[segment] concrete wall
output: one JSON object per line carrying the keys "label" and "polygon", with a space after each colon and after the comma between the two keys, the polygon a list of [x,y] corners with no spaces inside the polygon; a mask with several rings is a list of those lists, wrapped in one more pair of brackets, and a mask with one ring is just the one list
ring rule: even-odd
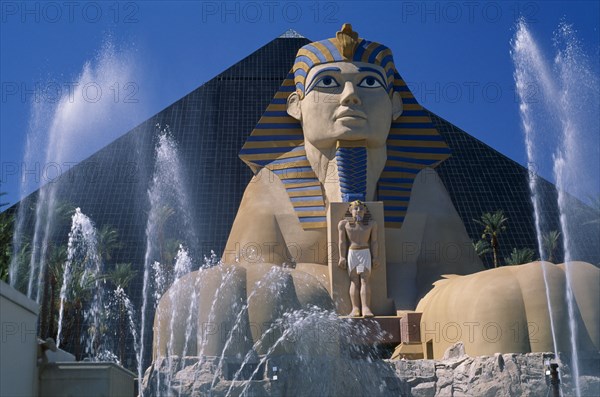
{"label": "concrete wall", "polygon": [[135,374],[113,363],[95,362],[68,362],[47,364],[42,370],[40,377],[40,397],[80,396],[95,397],[134,397],[134,380]]}
{"label": "concrete wall", "polygon": [[28,397],[37,395],[38,386],[37,353],[37,317],[40,306],[4,282],[0,281],[0,396],[21,396]]}

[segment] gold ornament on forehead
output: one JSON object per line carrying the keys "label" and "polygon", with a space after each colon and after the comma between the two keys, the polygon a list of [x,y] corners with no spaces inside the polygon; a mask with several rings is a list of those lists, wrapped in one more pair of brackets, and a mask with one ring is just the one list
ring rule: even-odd
{"label": "gold ornament on forehead", "polygon": [[343,25],[340,31],[336,32],[336,37],[337,41],[336,46],[346,60],[351,60],[354,54],[355,49],[358,43],[358,33],[353,31],[351,24],[343,24]]}

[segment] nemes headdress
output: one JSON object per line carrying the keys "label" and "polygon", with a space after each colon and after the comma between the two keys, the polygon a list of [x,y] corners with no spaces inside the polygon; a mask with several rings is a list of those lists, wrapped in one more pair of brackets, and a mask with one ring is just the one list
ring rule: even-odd
{"label": "nemes headdress", "polygon": [[298,52],[292,69],[294,76],[296,91],[302,100],[305,93],[305,81],[309,71],[312,67],[325,63],[344,61],[349,62],[362,62],[377,65],[385,70],[387,81],[387,89],[391,96],[392,92],[393,94],[395,77],[397,73],[395,67],[391,50],[387,47],[378,43],[359,38],[357,33],[353,31],[350,24],[343,24],[341,31],[336,32],[336,37],[308,44],[302,47]]}
{"label": "nemes headdress", "polygon": [[366,209],[367,209],[367,207],[365,203],[360,200],[355,200],[349,204],[349,208],[351,209],[355,207],[362,206]]}
{"label": "nemes headdress", "polygon": [[351,210],[356,207],[360,206],[364,207],[365,211],[365,213],[364,217],[361,222],[366,225],[368,224],[371,218],[371,215],[368,208],[366,204],[360,200],[355,200],[350,203],[346,211],[345,216],[347,218],[352,218]]}
{"label": "nemes headdress", "polygon": [[386,73],[389,94],[400,93],[404,110],[400,117],[392,122],[387,141],[387,161],[377,185],[377,200],[384,202],[385,227],[398,228],[402,225],[408,205],[413,182],[419,171],[426,167],[435,167],[450,156],[450,150],[433,124],[428,112],[417,102],[412,93],[396,70],[391,51],[388,47],[359,37],[349,24],[344,24],[335,38],[314,42],[301,47],[297,54],[294,65],[241,150],[239,156],[256,174],[263,168],[269,169],[282,181],[301,224],[305,230],[326,227],[326,206],[321,185],[306,156],[302,127],[299,121],[288,115],[286,105],[288,96],[293,92],[297,92],[300,98],[304,98],[306,77],[312,66],[332,62],[364,62],[382,67]]}

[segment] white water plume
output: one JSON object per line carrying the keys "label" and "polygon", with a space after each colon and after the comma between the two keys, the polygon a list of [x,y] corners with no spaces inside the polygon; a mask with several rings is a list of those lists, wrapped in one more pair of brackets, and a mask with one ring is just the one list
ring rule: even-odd
{"label": "white water plume", "polygon": [[[512,56],[515,67],[514,77],[517,91],[520,101],[519,106],[526,148],[529,175],[529,185],[534,213],[534,219],[539,257],[544,258],[543,234],[541,226],[541,209],[540,194],[538,190],[538,178],[536,165],[539,161],[535,147],[536,133],[539,127],[536,123],[535,115],[535,103],[529,103],[528,92],[528,86],[538,79],[542,82],[544,87],[552,87],[553,81],[548,70],[538,47],[532,38],[524,22],[520,20],[512,45],[513,49]],[[542,272],[544,280],[553,344],[553,353],[557,350],[556,326],[552,308],[546,266],[542,265]]]}
{"label": "white water plume", "polygon": [[[70,170],[74,165],[110,142],[133,126],[140,113],[139,86],[137,82],[136,62],[130,51],[119,50],[108,40],[94,59],[86,62],[77,76],[67,81],[50,80],[36,85],[36,90],[32,97],[32,108],[29,122],[26,148],[21,173],[20,199],[22,203],[27,194],[45,184],[39,191],[36,202],[34,226],[31,236],[31,253],[27,275],[27,295],[39,303],[41,299],[48,246],[53,237],[57,199],[56,183],[62,174]],[[25,240],[25,222],[27,206],[21,205],[18,209],[13,244],[13,254],[10,269],[10,281],[13,286],[19,284],[19,255]]]}
{"label": "white water plume", "polygon": [[[513,45],[513,59],[515,66],[515,81],[520,100],[520,109],[530,170],[530,184],[540,256],[545,259],[542,242],[542,204],[540,200],[540,189],[537,183],[540,173],[552,173],[558,194],[559,217],[563,246],[566,282],[566,299],[569,315],[571,362],[576,396],[580,396],[576,312],[574,298],[572,294],[572,263],[582,241],[578,228],[571,227],[576,221],[573,206],[574,197],[584,200],[600,193],[599,126],[597,111],[600,101],[598,78],[586,56],[572,26],[562,21],[555,33],[554,42],[555,55],[553,60],[547,60],[525,22],[519,21]],[[555,351],[557,345],[545,263],[543,269]],[[527,95],[529,87],[534,87],[535,96]]]}
{"label": "white water plume", "polygon": [[[156,307],[161,296],[173,281],[190,272],[192,268],[192,262],[188,255],[180,250],[176,257],[166,258],[162,257],[167,249],[169,233],[179,232],[177,237],[188,247],[197,245],[197,235],[192,225],[190,212],[191,208],[186,187],[185,176],[180,159],[177,145],[170,134],[168,125],[163,129],[157,124],[158,134],[158,139],[155,152],[155,163],[153,177],[148,193],[149,205],[149,212],[146,228],[146,250],[144,262],[144,270],[141,317],[140,344],[138,359],[138,375],[141,379],[143,375],[144,344],[146,333],[147,312],[149,307]],[[172,270],[168,270],[169,262],[174,262]],[[157,341],[165,335],[154,335]],[[168,226],[173,223],[177,224],[176,229]]]}
{"label": "white water plume", "polygon": [[85,276],[85,271],[80,273],[81,268],[89,268],[84,262],[88,260],[97,260],[96,249],[96,231],[90,219],[77,208],[72,217],[72,224],[69,236],[67,250],[67,260],[63,268],[63,280],[60,292],[60,302],[58,326],[57,341],[56,340],[57,347],[60,347],[65,305],[67,299],[72,298],[73,290],[72,286],[73,266],[77,267],[76,275],[81,278],[76,282],[80,284]]}

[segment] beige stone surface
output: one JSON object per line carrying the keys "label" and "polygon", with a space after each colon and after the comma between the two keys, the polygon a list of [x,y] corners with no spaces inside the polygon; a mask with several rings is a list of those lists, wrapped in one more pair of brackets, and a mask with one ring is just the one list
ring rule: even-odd
{"label": "beige stone surface", "polygon": [[[417,310],[423,312],[421,327],[421,340],[425,343],[433,341],[434,358],[439,358],[449,346],[458,341],[464,342],[466,353],[470,355],[488,355],[496,353],[518,353],[555,351],[546,291],[550,299],[558,351],[572,351],[569,336],[569,315],[566,297],[566,279],[563,267],[546,262],[533,262],[526,265],[501,267],[465,276],[451,276],[435,283],[435,288],[420,301]],[[597,303],[599,298],[600,270],[591,264],[583,262],[572,262],[570,266],[572,285],[575,297],[575,322],[577,326],[577,351],[598,351],[600,344],[598,329],[600,318]]]}
{"label": "beige stone surface", "polygon": [[[343,285],[335,288],[334,300],[338,299],[339,314],[349,312],[343,298],[348,296],[348,274],[335,266],[329,266],[329,259],[337,248],[337,232],[329,238],[327,229],[303,230],[281,181],[269,170],[263,168],[247,187],[223,256],[224,263],[235,263],[255,275],[251,279],[259,279],[274,265],[296,265],[293,275],[295,298],[281,299],[292,308],[298,307],[294,299],[301,299],[301,305],[316,304],[326,307],[331,304],[323,295],[324,288],[332,294],[332,276]],[[404,225],[401,230],[380,228],[380,247],[381,266],[374,270],[372,284],[376,314],[394,314],[396,309],[414,309],[419,298],[432,289],[432,283],[446,273],[468,274],[484,269],[474,252],[463,225],[443,185],[433,170],[425,169],[417,176]],[[169,302],[173,296],[182,297],[178,307],[193,307],[192,297],[196,288],[202,288],[197,293],[201,298],[198,311],[203,313],[218,312],[209,319],[207,314],[194,334],[199,333],[197,342],[193,336],[188,342],[188,353],[199,349],[198,340],[206,351],[218,352],[225,342],[221,334],[235,319],[211,308],[212,299],[222,282],[222,274],[209,269],[197,280],[191,274],[178,281],[163,297],[157,311],[157,317],[166,316],[160,323],[169,330],[173,321],[179,334],[168,340],[155,334],[155,351],[165,355],[170,342],[174,352],[182,352],[185,341],[185,326],[187,315],[172,310]],[[229,305],[245,300],[252,293],[254,286],[240,280],[237,287],[218,303],[224,312],[232,311]],[[255,311],[251,306],[250,310],[260,321],[241,319],[252,324],[252,340],[256,341],[259,332],[254,325],[261,321],[268,322],[274,318],[267,309]],[[335,218],[343,216],[347,203],[330,203],[331,208],[338,208]],[[380,226],[384,224],[381,213],[375,218]],[[213,323],[226,325],[215,330]],[[203,344],[202,331],[208,335]],[[373,204],[374,213],[378,212],[377,204]],[[280,298],[275,295],[270,297],[278,302]]]}
{"label": "beige stone surface", "polygon": [[575,301],[586,331],[591,338],[597,351],[600,351],[600,270],[596,267],[584,262],[573,261],[566,266],[564,263],[556,265],[560,268],[571,278],[572,285],[577,286],[573,290]]}
{"label": "beige stone surface", "polygon": [[401,229],[386,229],[387,272],[387,286],[390,298],[394,299],[397,309],[413,310],[420,299],[431,290],[433,282],[440,279],[443,274],[471,274],[484,269],[482,262],[475,252],[464,225],[454,206],[444,185],[434,170],[426,168],[419,173],[414,182],[407,213]]}
{"label": "beige stone surface", "polygon": [[[224,263],[238,263],[244,267],[249,267],[259,263],[290,264],[297,263],[312,264],[316,267],[315,274],[326,274],[327,262],[327,244],[326,229],[318,229],[304,230],[301,225],[281,181],[274,173],[267,169],[262,169],[252,180],[248,185],[244,194],[222,257]],[[322,271],[318,270],[318,266],[322,266]]]}
{"label": "beige stone surface", "polygon": [[186,346],[186,329],[189,322],[191,328],[186,353],[190,355],[202,354],[209,355],[221,355],[229,336],[229,331],[236,327],[235,337],[229,343],[229,353],[234,355],[239,351],[248,351],[252,345],[248,316],[247,312],[241,312],[243,306],[246,302],[246,269],[232,265],[205,269],[190,273],[175,282],[161,298],[156,310],[153,329],[153,360],[160,356],[176,355],[181,356]]}
{"label": "beige stone surface", "polygon": [[[284,313],[315,306],[328,310],[333,310],[333,304],[326,289],[310,274],[294,269],[287,269],[273,264],[261,263],[248,268],[236,265],[223,265],[193,272],[176,281],[170,289],[161,297],[154,319],[153,358],[172,356],[192,355],[226,356],[228,360],[241,361],[257,341],[262,340],[256,347],[257,353],[264,354],[269,350],[281,335],[280,330],[274,326],[275,322],[283,317]],[[290,353],[291,347],[283,345],[273,350],[273,354]],[[268,331],[270,337],[262,338]]]}
{"label": "beige stone surface", "polygon": [[395,349],[392,355],[391,360],[397,360],[401,359],[414,360],[423,359],[424,357],[423,346],[419,343],[400,343]]}
{"label": "beige stone surface", "polygon": [[[445,188],[436,173],[429,168],[419,173],[415,181],[407,215],[402,229],[388,229],[384,230],[386,244],[379,244],[386,250],[386,266],[388,296],[394,299],[398,308],[413,309],[420,298],[430,290],[432,283],[446,273],[467,274],[483,270],[483,265],[473,249],[470,240]],[[280,180],[270,171],[263,168],[247,187],[223,256],[225,261],[232,262],[237,259],[241,265],[247,267],[261,262],[281,264],[296,261],[298,268],[318,278],[329,290],[331,286],[327,269],[328,259],[327,250],[331,248],[331,241],[323,229],[303,230]]]}

